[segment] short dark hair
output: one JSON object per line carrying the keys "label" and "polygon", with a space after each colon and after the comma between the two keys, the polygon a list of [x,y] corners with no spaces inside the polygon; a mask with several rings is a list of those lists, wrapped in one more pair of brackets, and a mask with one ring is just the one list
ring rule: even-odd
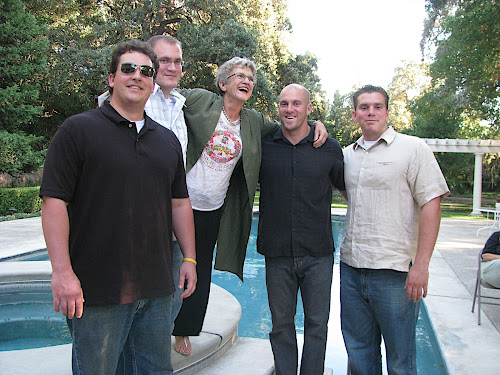
{"label": "short dark hair", "polygon": [[[159,65],[156,54],[150,44],[139,40],[134,39],[119,43],[112,53],[111,61],[109,69],[110,74],[116,74],[118,67],[119,62],[122,55],[128,52],[139,52],[144,54],[148,56],[152,62],[154,68],[156,73],[158,71]],[[110,88],[110,92],[112,93],[112,88]]]}
{"label": "short dark hair", "polygon": [[353,96],[353,100],[354,110],[358,109],[357,108],[357,104],[358,98],[361,94],[368,93],[377,92],[383,95],[385,99],[386,110],[387,108],[388,110],[389,101],[389,97],[387,93],[382,87],[370,85],[366,85],[360,89],[355,92]]}

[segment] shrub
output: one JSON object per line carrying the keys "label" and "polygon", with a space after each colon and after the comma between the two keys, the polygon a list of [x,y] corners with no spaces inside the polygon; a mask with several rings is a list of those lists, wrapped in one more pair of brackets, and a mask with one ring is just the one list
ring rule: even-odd
{"label": "shrub", "polygon": [[18,188],[0,188],[0,215],[9,215],[15,213],[32,213],[40,210],[42,201],[39,197],[39,187],[22,187]]}
{"label": "shrub", "polygon": [[14,175],[25,172],[33,172],[40,168],[43,164],[46,151],[43,148],[43,137],[39,137],[32,135],[27,135],[23,133],[8,133],[10,132],[0,130],[0,172],[8,173]]}

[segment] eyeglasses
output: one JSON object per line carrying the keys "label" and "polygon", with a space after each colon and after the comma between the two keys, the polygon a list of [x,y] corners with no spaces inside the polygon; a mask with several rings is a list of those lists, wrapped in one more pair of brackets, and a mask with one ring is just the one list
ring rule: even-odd
{"label": "eyeglasses", "polygon": [[256,82],[256,81],[255,77],[251,76],[248,76],[242,73],[238,72],[239,73],[235,73],[229,76],[228,76],[227,80],[228,79],[234,76],[239,80],[243,82],[246,79],[248,79],[250,83],[255,84]]}
{"label": "eyeglasses", "polygon": [[160,64],[161,65],[165,65],[169,66],[172,62],[176,67],[181,67],[184,65],[184,61],[180,59],[176,59],[174,60],[167,58],[163,58],[158,60]]}
{"label": "eyeglasses", "polygon": [[127,74],[131,74],[133,73],[139,68],[142,75],[149,78],[154,76],[155,72],[154,68],[148,65],[138,65],[134,63],[127,62],[121,64],[121,72]]}

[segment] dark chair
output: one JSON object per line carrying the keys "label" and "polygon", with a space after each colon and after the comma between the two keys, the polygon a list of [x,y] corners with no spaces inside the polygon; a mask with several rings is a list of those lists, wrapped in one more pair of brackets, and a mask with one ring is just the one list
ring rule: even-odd
{"label": "dark chair", "polygon": [[[481,268],[482,264],[482,250],[480,250],[478,258],[478,266],[474,296],[472,308],[472,312],[474,312],[475,304],[477,298],[478,306],[478,325],[482,324],[481,323],[481,303],[485,304],[496,305],[500,305],[500,303],[493,301],[496,300],[500,300],[500,297],[493,297],[482,294],[484,292],[480,289],[483,287],[489,289],[500,290],[500,288],[497,288],[486,282],[482,277],[482,272]],[[485,301],[482,301],[482,297],[486,299]]]}

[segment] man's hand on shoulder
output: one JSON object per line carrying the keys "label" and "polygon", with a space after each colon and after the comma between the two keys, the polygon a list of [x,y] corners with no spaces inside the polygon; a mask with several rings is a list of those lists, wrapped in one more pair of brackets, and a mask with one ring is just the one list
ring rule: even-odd
{"label": "man's hand on shoulder", "polygon": [[329,135],[324,124],[320,121],[316,121],[314,122],[315,128],[314,141],[313,146],[316,148],[321,147],[326,141]]}

